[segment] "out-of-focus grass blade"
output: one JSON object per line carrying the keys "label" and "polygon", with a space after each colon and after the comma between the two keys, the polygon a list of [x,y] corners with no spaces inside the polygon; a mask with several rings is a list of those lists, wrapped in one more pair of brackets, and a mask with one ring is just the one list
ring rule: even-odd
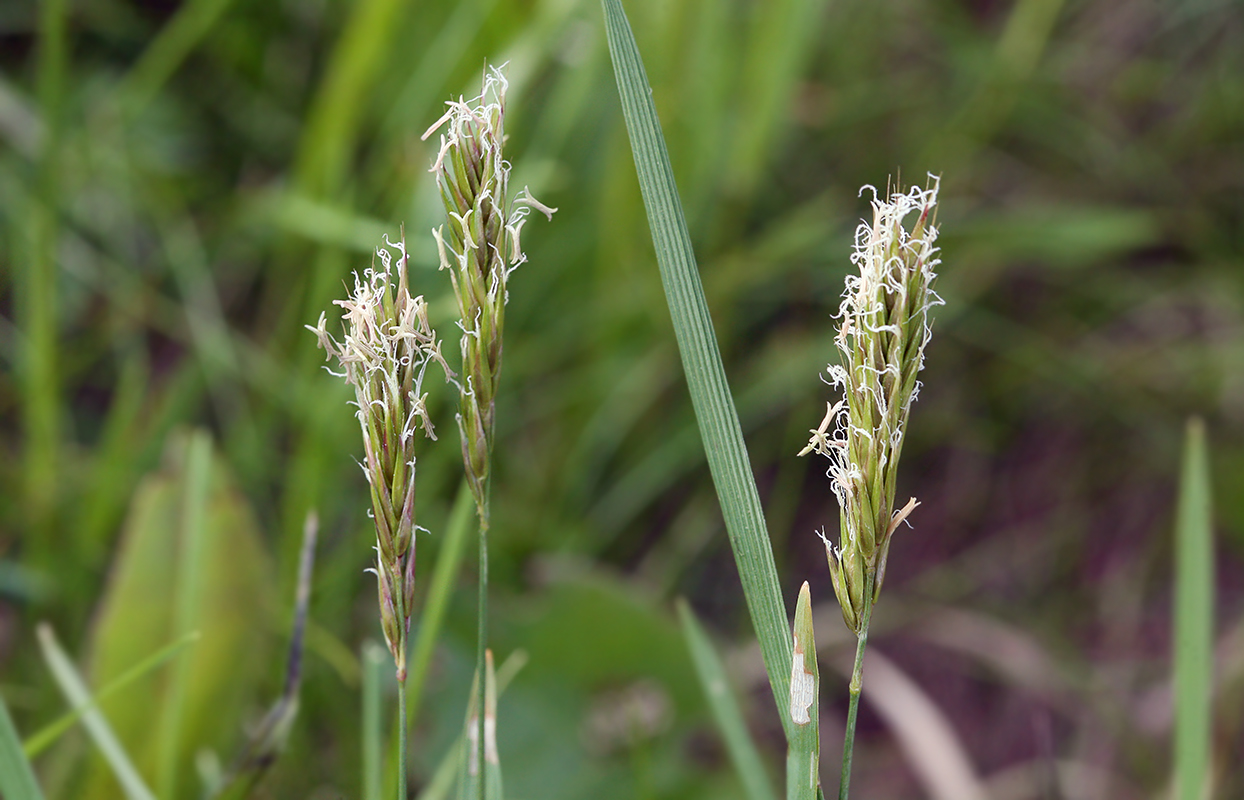
{"label": "out-of-focus grass blade", "polygon": [[[195,631],[187,634],[177,641],[158,651],[109,683],[93,695],[90,701],[92,707],[144,676],[167,661],[184,647],[200,639],[200,634]],[[72,710],[45,726],[27,739],[23,747],[28,758],[35,758],[52,744],[86,712],[87,707],[80,707]]]}
{"label": "out-of-focus grass blade", "polygon": [[155,800],[155,796],[144,782],[93,699],[69,657],[59,645],[50,626],[41,623],[37,632],[44,658],[60,689],[73,708],[82,708],[82,721],[91,739],[103,755],[129,800]]}
{"label": "out-of-focus grass blade", "polygon": [[[199,614],[204,564],[203,552],[205,520],[212,459],[212,446],[209,434],[200,430],[190,436],[186,450],[185,479],[181,509],[181,549],[177,566],[177,587],[174,602],[174,632],[184,632],[195,627]],[[157,780],[163,797],[172,797],[178,782],[178,757],[181,745],[182,724],[190,669],[190,660],[183,658],[174,663],[169,680],[169,693],[159,721],[160,741]]]}
{"label": "out-of-focus grass blade", "polygon": [[388,650],[369,640],[363,646],[361,657],[362,665],[362,800],[380,800],[382,783],[383,737],[382,688],[390,659]]}
{"label": "out-of-focus grass blade", "polygon": [[750,36],[742,78],[740,108],[747,109],[739,118],[740,129],[729,165],[734,192],[748,193],[753,190],[776,133],[784,127],[789,104],[819,29],[818,19],[824,10],[825,0],[781,0],[775,3],[756,4],[753,8],[754,24],[749,27]]}
{"label": "out-of-focus grass blade", "polygon": [[602,0],[609,48],[661,276],[701,434],[755,631],[758,637],[778,711],[789,739],[791,727],[786,709],[791,658],[787,620],[765,522],[736,411],[728,387],[671,166],[638,48],[619,0]]}
{"label": "out-of-focus grass blade", "polygon": [[793,656],[788,713],[792,721],[792,734],[789,740],[787,762],[787,799],[792,800],[816,800],[820,789],[819,768],[819,674],[813,626],[809,584],[805,580],[797,600],[793,630]]}
{"label": "out-of-focus grass blade", "polygon": [[679,599],[677,607],[685,638],[695,664],[698,676],[710,708],[727,748],[728,754],[750,800],[777,800],[774,788],[745,722],[735,696],[731,689],[724,667],[707,634],[703,629],[690,606],[685,600]]}
{"label": "out-of-focus grass blade", "polygon": [[415,800],[445,800],[449,797],[454,785],[455,778],[460,771],[460,761],[462,757],[463,738],[459,736],[438,765],[431,779],[417,796]]}
{"label": "out-of-focus grass blade", "polygon": [[193,49],[207,34],[229,6],[232,0],[190,0],[181,6],[143,53],[121,87],[121,100],[124,111],[131,116],[139,114],[159,91]]}
{"label": "out-of-focus grass blade", "polygon": [[[258,533],[258,525],[221,460],[212,459],[209,436],[179,434],[170,438],[160,469],[143,478],[136,490],[109,571],[107,586],[93,623],[90,670],[102,687],[154,652],[192,629],[203,634],[197,646],[175,656],[163,674],[150,673],[136,680],[137,690],[103,701],[101,708],[128,754],[154,785],[162,775],[162,760],[176,758],[177,789],[160,797],[180,798],[192,789],[195,753],[204,747],[220,752],[233,750],[267,664],[269,622],[274,604],[272,571]],[[112,774],[102,759],[92,755],[79,795],[84,800],[116,796]],[[163,733],[175,726],[176,749]],[[194,499],[206,478],[207,498]],[[206,455],[209,463],[193,464]]]}
{"label": "out-of-focus grass blade", "polygon": [[4,700],[0,696],[0,796],[12,800],[43,800],[43,795],[36,780],[31,766],[23,750],[21,742]]}
{"label": "out-of-focus grass blade", "polygon": [[373,83],[385,63],[396,29],[399,16],[407,5],[396,0],[363,0],[354,4],[337,40],[323,78],[318,87],[305,126],[297,161],[298,183],[314,198],[331,198],[347,176],[347,168],[362,114],[367,105]]}
{"label": "out-of-focus grass blade", "polygon": [[39,45],[37,91],[44,129],[36,190],[30,200],[26,231],[26,263],[16,283],[15,310],[22,341],[20,368],[25,446],[23,474],[33,529],[27,541],[27,562],[44,569],[50,567],[58,545],[63,543],[51,526],[59,477],[57,461],[61,434],[60,415],[58,308],[58,212],[62,175],[62,134],[68,67],[67,0],[50,0],[39,4]]}
{"label": "out-of-focus grass blade", "polygon": [[291,634],[287,655],[283,690],[260,722],[251,732],[239,756],[213,796],[229,800],[241,800],[248,795],[285,749],[291,730],[299,712],[301,682],[303,671],[304,646],[318,533],[318,516],[315,511],[309,511],[305,519]]}
{"label": "out-of-focus grass blade", "polygon": [[1204,423],[1195,417],[1187,424],[1175,532],[1174,685],[1175,726],[1174,763],[1177,800],[1204,800],[1210,771],[1212,720],[1214,587],[1214,574],[1210,479]]}
{"label": "out-of-focus grass blade", "polygon": [[[874,648],[867,654],[864,679],[869,690],[863,696],[889,730],[923,796],[931,800],[985,800],[991,795],[968,754],[967,746],[946,714],[916,681]],[[852,653],[847,652],[836,664],[843,678],[849,680],[852,675]],[[837,618],[836,609],[830,615]]]}
{"label": "out-of-focus grass blade", "polygon": [[418,627],[410,658],[410,667],[406,684],[407,700],[407,724],[411,726],[417,718],[431,657],[442,625],[455,578],[458,572],[468,534],[472,531],[474,504],[467,484],[463,482],[451,513],[444,541],[438,554],[433,576],[423,609],[419,616]]}

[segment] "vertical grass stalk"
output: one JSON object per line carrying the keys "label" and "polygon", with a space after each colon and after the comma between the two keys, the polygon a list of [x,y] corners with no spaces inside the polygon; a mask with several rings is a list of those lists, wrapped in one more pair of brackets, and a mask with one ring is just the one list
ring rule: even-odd
{"label": "vertical grass stalk", "polygon": [[1177,800],[1203,800],[1208,797],[1211,768],[1212,736],[1214,581],[1211,486],[1204,424],[1199,418],[1188,421],[1183,457],[1175,532],[1175,589],[1173,642],[1174,670],[1173,682],[1175,711],[1174,766]]}
{"label": "vertical grass stalk", "polygon": [[[476,657],[477,671],[477,684],[473,701],[478,709],[486,706],[486,682],[478,679],[485,671],[488,657],[487,638],[488,603],[488,535],[490,512],[490,498],[486,479],[484,490],[484,498],[479,508],[478,567],[478,589],[477,652]],[[477,765],[485,763],[487,737],[484,714],[477,718],[474,742],[475,751],[467,760]],[[478,800],[485,800],[487,781],[480,780],[478,786]]]}
{"label": "vertical grass stalk", "polygon": [[398,717],[398,755],[397,796],[398,800],[407,800],[407,727],[405,675],[399,680],[398,691],[399,704]]}
{"label": "vertical grass stalk", "polygon": [[[485,72],[481,94],[472,100],[448,101],[446,113],[422,135],[426,139],[442,128],[437,159],[432,166],[447,215],[446,223],[434,231],[442,270],[448,270],[459,309],[462,363],[458,418],[466,479],[475,500],[479,519],[479,558],[477,675],[484,676],[487,647],[489,495],[495,419],[495,398],[502,362],[503,328],[509,275],[525,261],[519,238],[528,213],[534,208],[550,218],[554,210],[533,199],[527,190],[512,198],[508,189],[509,165],[503,156],[506,91],[508,84],[500,68]],[[476,764],[484,764],[484,717],[480,715],[476,741]],[[482,678],[475,689],[477,708],[485,708],[485,682]],[[484,799],[487,781],[478,781],[479,798]]]}
{"label": "vertical grass stalk", "polygon": [[377,577],[381,626],[395,665],[399,691],[399,799],[404,800],[406,743],[405,694],[407,643],[414,602],[416,535],[420,529],[415,523],[416,458],[414,445],[420,428],[427,437],[435,438],[421,385],[428,366],[435,361],[448,373],[436,334],[429,323],[425,299],[409,294],[408,259],[404,237],[398,244],[385,239],[385,245],[375,252],[380,265],[355,275],[354,293],[347,300],[335,302],[345,311],[346,331],[341,344],[327,331],[325,314],[312,330],[330,357],[335,357],[343,369],[341,376],[355,387],[357,414],[365,450],[364,470],[370,486],[377,556],[373,571]]}
{"label": "vertical grass stalk", "polygon": [[841,773],[839,788],[839,800],[847,800],[853,759],[853,754],[859,699],[862,691],[863,663],[873,602],[870,593],[866,592],[864,604],[861,629],[857,637],[857,646],[851,680],[849,686],[849,704],[844,739]]}
{"label": "vertical grass stalk", "polygon": [[[832,582],[846,625],[857,635],[857,649],[851,684],[839,799],[847,800],[858,702],[862,687],[862,667],[872,609],[881,591],[892,536],[918,504],[914,497],[900,509],[894,510],[898,465],[911,406],[918,394],[925,347],[931,336],[929,310],[942,302],[933,289],[939,259],[935,218],[939,181],[932,177],[928,189],[894,190],[881,197],[873,188],[873,221],[858,225],[852,259],[860,273],[848,276],[838,318],[842,320],[837,338],[840,360],[827,366],[831,383],[843,390],[843,399],[831,406],[800,455],[815,452],[831,460],[828,475],[840,509],[840,533],[836,545],[822,532]],[[910,230],[904,226],[907,216],[917,216]]]}

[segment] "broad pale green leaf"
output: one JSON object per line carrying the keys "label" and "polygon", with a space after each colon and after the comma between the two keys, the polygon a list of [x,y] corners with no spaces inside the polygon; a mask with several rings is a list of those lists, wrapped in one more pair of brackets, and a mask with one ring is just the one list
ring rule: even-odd
{"label": "broad pale green leaf", "polygon": [[[233,753],[257,710],[254,703],[258,681],[278,667],[267,647],[274,624],[273,571],[259,540],[257,526],[243,497],[232,484],[223,461],[213,455],[206,433],[172,436],[161,469],[143,479],[135,493],[111,568],[102,604],[93,631],[89,678],[97,685],[108,684],[158,648],[194,629],[202,635],[195,647],[175,657],[167,667],[138,680],[131,691],[100,704],[125,750],[131,754],[141,774],[150,782],[172,774],[173,795],[181,796],[195,784],[193,757],[200,748]],[[90,800],[115,797],[115,785],[101,761],[92,766],[80,797]],[[175,737],[176,747],[169,748],[168,737]]]}

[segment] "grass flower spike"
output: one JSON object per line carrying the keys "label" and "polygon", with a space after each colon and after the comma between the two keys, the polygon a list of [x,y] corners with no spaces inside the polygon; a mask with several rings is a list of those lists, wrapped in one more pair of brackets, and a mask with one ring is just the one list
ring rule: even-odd
{"label": "grass flower spike", "polygon": [[479,508],[484,509],[495,409],[495,394],[502,360],[502,336],[509,275],[524,261],[519,235],[531,208],[551,216],[554,211],[533,199],[526,189],[512,200],[508,193],[509,164],[503,157],[506,81],[501,71],[494,68],[485,76],[482,94],[473,101],[449,101],[446,113],[424,133],[424,140],[443,127],[437,159],[433,166],[447,214],[447,222],[434,231],[442,269],[450,272],[461,318],[463,371],[459,420],[466,473]]}
{"label": "grass flower spike", "polygon": [[[509,274],[526,260],[520,245],[520,232],[532,208],[550,217],[555,210],[536,201],[526,189],[511,199],[508,187],[510,166],[503,156],[506,82],[500,68],[487,71],[480,96],[470,101],[448,101],[446,113],[424,133],[424,140],[443,127],[438,154],[431,170],[435,174],[446,212],[446,223],[434,231],[442,270],[449,270],[460,313],[462,370],[458,419],[466,478],[473,494],[479,517],[479,563],[477,677],[486,673],[489,493],[496,391],[501,368],[504,318]],[[483,717],[467,725],[477,727],[471,740],[475,765],[486,763],[485,743],[488,739]],[[480,682],[474,700],[476,708],[487,708],[484,683]],[[487,781],[477,781],[476,791],[462,790],[485,800]]]}
{"label": "grass flower spike", "polygon": [[[885,200],[873,196],[873,224],[861,223],[857,229],[852,259],[860,274],[849,276],[838,316],[841,320],[837,341],[842,363],[828,366],[831,384],[843,390],[843,400],[829,406],[826,416],[800,455],[815,451],[831,459],[829,474],[840,508],[840,538],[837,545],[825,541],[833,583],[847,625],[858,634],[864,624],[865,607],[880,595],[892,533],[917,505],[914,498],[897,511],[893,510],[898,464],[911,405],[919,391],[918,375],[924,364],[924,349],[931,335],[928,311],[942,302],[932,288],[939,262],[935,216],[939,181],[933,177],[930,188],[894,192]],[[909,230],[903,222],[914,214],[916,220]]]}
{"label": "grass flower spike", "polygon": [[[928,310],[942,302],[933,288],[939,263],[935,217],[939,180],[931,175],[928,189],[895,190],[882,200],[873,188],[873,221],[857,227],[852,261],[860,274],[848,276],[838,317],[841,321],[836,341],[841,361],[828,367],[831,384],[843,390],[843,399],[832,405],[800,455],[817,452],[831,459],[829,474],[840,509],[840,538],[835,546],[823,535],[833,586],[846,623],[858,636],[845,732],[839,800],[848,799],[858,701],[862,690],[863,660],[872,608],[882,585],[892,535],[918,504],[914,497],[898,511],[893,510],[898,466],[911,405],[918,393],[925,348],[931,336]],[[914,214],[915,220],[909,229],[903,223]]]}
{"label": "grass flower spike", "polygon": [[376,547],[381,623],[387,643],[394,658],[399,681],[404,681],[406,670],[405,646],[413,603],[415,568],[415,441],[419,430],[432,439],[436,438],[426,410],[422,381],[427,368],[434,361],[447,370],[435,332],[429,324],[425,299],[409,295],[405,241],[392,243],[387,239],[375,252],[380,265],[355,274],[354,290],[348,299],[334,302],[344,310],[345,340],[339,344],[327,330],[324,313],[312,330],[329,356],[336,358],[344,372],[338,374],[354,386],[358,418],[364,442],[365,461],[363,466],[370,488],[377,539]]}

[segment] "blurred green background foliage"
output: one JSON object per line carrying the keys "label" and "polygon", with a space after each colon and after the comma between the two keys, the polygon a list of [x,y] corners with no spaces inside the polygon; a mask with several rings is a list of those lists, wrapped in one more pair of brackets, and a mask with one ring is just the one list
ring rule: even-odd
{"label": "blurred green background foliage", "polygon": [[[345,386],[320,370],[324,357],[307,331],[383,237],[404,227],[413,253],[412,282],[456,357],[453,300],[429,233],[441,212],[429,169],[437,144],[419,139],[449,96],[474,96],[485,64],[507,62],[512,179],[560,212],[524,230],[529,260],[513,277],[498,418],[492,544],[493,648],[530,656],[500,704],[499,743],[511,798],[741,798],[701,695],[672,609],[681,594],[712,627],[775,769],[782,746],[674,346],[595,0],[276,0],[259,4],[215,0],[9,0],[0,6],[0,688],[27,734],[65,710],[35,646],[34,623],[49,619],[96,686],[176,639],[173,614],[202,630],[180,682],[167,667],[103,706],[149,781],[191,798],[207,749],[227,764],[282,682],[303,515],[316,508],[322,523],[301,709],[289,746],[257,796],[330,798],[360,796],[360,647],[379,638],[360,442]],[[1243,794],[1244,593],[1244,13],[1229,1],[1017,0],[1010,2],[631,0],[626,5],[648,68],[790,603],[801,581],[811,581],[823,656],[824,775],[835,773],[850,656],[815,530],[837,524],[823,462],[794,458],[830,396],[822,381],[855,225],[868,208],[859,186],[942,175],[942,297],[898,490],[923,502],[894,547],[872,639],[883,665],[862,706],[854,785],[862,798],[1154,797],[1169,781],[1171,530],[1180,438],[1189,413],[1207,418],[1218,516],[1217,797]],[[473,573],[460,575],[413,738],[414,786],[425,782],[461,726],[474,643]],[[462,473],[448,390],[429,398],[442,436],[419,454],[420,586],[426,586]],[[36,762],[50,797],[118,796],[84,736],[74,732]],[[199,540],[177,518],[188,431],[209,430],[214,451]],[[180,719],[161,718],[170,690],[188,693]],[[177,730],[173,756],[152,737]]]}

